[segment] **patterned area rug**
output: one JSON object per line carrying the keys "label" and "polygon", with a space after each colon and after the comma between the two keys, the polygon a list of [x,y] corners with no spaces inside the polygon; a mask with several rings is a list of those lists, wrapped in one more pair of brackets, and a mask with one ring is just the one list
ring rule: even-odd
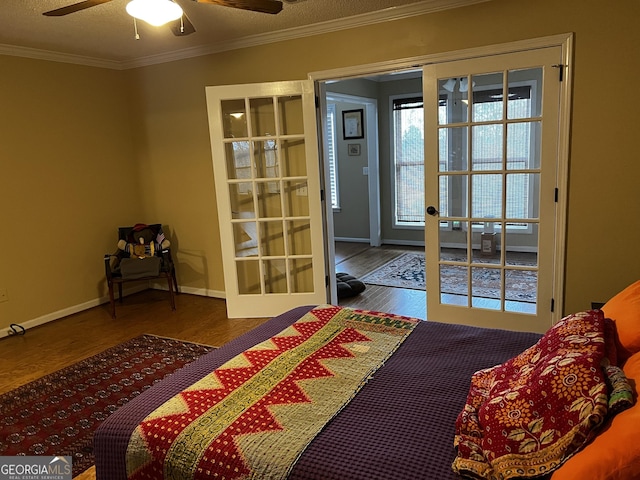
{"label": "patterned area rug", "polygon": [[[424,253],[410,252],[402,254],[373,271],[361,277],[362,281],[367,284],[422,290],[426,289],[425,272],[425,260]],[[537,272],[533,271],[513,270],[506,270],[506,299],[515,301],[536,302],[537,280]],[[499,299],[500,275],[499,270],[488,269],[475,269],[473,281],[473,293],[474,297]],[[443,266],[442,273],[442,293],[461,295],[467,295],[467,286],[466,279],[460,268],[452,266]],[[535,265],[523,255],[523,259],[513,262],[518,265]],[[461,260],[452,255],[448,260]]]}
{"label": "patterned area rug", "polygon": [[142,335],[68,367],[34,381],[0,396],[0,455],[6,456],[21,455],[58,455],[73,456],[73,477],[93,466],[93,434],[99,424],[118,408],[160,380],[214,348],[202,345],[148,335]]}

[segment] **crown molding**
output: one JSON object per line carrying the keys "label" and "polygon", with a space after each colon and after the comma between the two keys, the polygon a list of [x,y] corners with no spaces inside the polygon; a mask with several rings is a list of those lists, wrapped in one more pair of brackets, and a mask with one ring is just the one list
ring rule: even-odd
{"label": "crown molding", "polygon": [[487,2],[492,0],[423,0],[423,1],[407,5],[389,8],[374,12],[282,30],[274,32],[243,37],[239,39],[208,45],[193,47],[155,55],[146,56],[131,60],[119,61],[103,59],[9,45],[0,45],[0,55],[10,55],[45,60],[119,70],[123,70],[176,61],[238,49],[251,47],[301,38],[407,18]]}
{"label": "crown molding", "polygon": [[14,56],[63,63],[68,63],[93,67],[112,69],[122,69],[122,62],[118,61],[58,52],[47,50],[3,44],[0,44],[0,55]]}

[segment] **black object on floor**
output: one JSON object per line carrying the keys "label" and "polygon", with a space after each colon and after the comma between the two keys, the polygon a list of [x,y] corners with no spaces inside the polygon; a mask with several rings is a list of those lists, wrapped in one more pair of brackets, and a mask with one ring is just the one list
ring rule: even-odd
{"label": "black object on floor", "polygon": [[336,273],[337,283],[337,292],[338,298],[347,298],[355,296],[361,293],[366,289],[366,285],[361,281],[355,277],[346,273]]}

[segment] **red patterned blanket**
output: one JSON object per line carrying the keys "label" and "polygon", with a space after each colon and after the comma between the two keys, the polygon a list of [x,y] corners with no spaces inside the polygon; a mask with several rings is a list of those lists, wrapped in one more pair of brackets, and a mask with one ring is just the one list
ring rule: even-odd
{"label": "red patterned blanket", "polygon": [[393,315],[360,311],[331,306],[323,306],[314,309],[279,334],[237,356],[165,403],[145,418],[130,438],[127,453],[127,475],[130,480],[152,478],[205,479],[285,478],[296,460],[309,443],[331,418],[339,412],[412,331],[418,321]]}
{"label": "red patterned blanket", "polygon": [[572,315],[561,320],[544,335],[538,343],[503,364],[477,372],[473,376],[467,402],[456,423],[455,445],[459,452],[452,466],[454,471],[466,477],[492,479],[531,478],[549,474],[589,441],[606,417],[632,405],[633,401],[632,389],[622,371],[616,367],[615,325],[598,310]]}

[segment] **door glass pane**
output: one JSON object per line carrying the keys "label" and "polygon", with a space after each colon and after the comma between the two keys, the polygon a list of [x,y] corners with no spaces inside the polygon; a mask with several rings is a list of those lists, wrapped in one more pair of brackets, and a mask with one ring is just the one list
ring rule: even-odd
{"label": "door glass pane", "polygon": [[527,122],[511,123],[507,125],[507,169],[536,169],[540,168],[541,160],[540,162],[541,149],[540,145],[541,139],[541,122],[536,121],[534,122]]}
{"label": "door glass pane", "polygon": [[472,184],[471,200],[472,208],[472,216],[476,218],[486,218],[484,219],[498,218],[502,216],[502,192],[503,188],[502,183],[502,174],[477,174],[472,176],[471,182]]}
{"label": "door glass pane", "polygon": [[536,267],[538,264],[538,223],[509,223],[505,240],[506,247],[505,264],[508,266],[515,266]]}
{"label": "door glass pane", "polygon": [[243,257],[256,256],[258,255],[257,226],[255,222],[242,222],[238,223],[232,223],[233,229],[235,252],[236,257]]}
{"label": "door glass pane", "polygon": [[520,174],[506,174],[506,181],[507,190],[506,195],[506,217],[512,219],[529,219],[538,218],[539,212],[539,196],[538,194],[540,177],[540,173],[535,173],[527,174],[524,173]]}
{"label": "door glass pane", "polygon": [[453,78],[438,79],[439,95],[439,124],[443,125],[447,124],[465,122],[468,120],[468,77],[453,77]]}
{"label": "door glass pane", "polygon": [[259,262],[257,261],[237,261],[236,264],[238,287],[239,294],[261,294],[261,288]]}
{"label": "door glass pane", "polygon": [[441,175],[439,181],[440,188],[439,197],[440,201],[439,210],[441,217],[468,217],[467,198],[467,193],[468,175]]}
{"label": "door glass pane", "polygon": [[[440,260],[452,262],[468,262],[467,245],[468,222],[460,221],[450,221],[451,229],[448,226],[440,229]],[[453,244],[457,247],[452,247]]]}
{"label": "door glass pane", "polygon": [[474,232],[474,238],[473,261],[474,263],[497,264],[501,264],[501,236],[499,224],[489,221],[479,223],[478,227],[482,230]]}
{"label": "door glass pane", "polygon": [[287,222],[287,237],[289,253],[291,255],[311,255],[311,235],[309,222],[305,221],[292,220]]}
{"label": "door glass pane", "polygon": [[272,136],[276,135],[276,131],[275,114],[273,100],[272,98],[255,98],[250,100],[251,122],[252,136]]}
{"label": "door glass pane", "polygon": [[285,216],[290,217],[309,216],[308,186],[306,181],[283,181],[286,206],[286,212]]}
{"label": "door glass pane", "polygon": [[285,96],[278,98],[278,106],[280,122],[281,134],[285,135],[302,134],[304,130],[303,125],[303,121],[302,96]]}
{"label": "door glass pane", "polygon": [[282,175],[286,177],[303,176],[307,176],[306,165],[306,155],[304,139],[295,139],[293,140],[285,140],[281,141],[281,161]]}
{"label": "door glass pane", "polygon": [[515,119],[537,117],[541,116],[541,110],[542,96],[540,91],[542,87],[542,68],[538,67],[536,68],[508,71],[508,84],[509,96],[507,109],[509,119]]}
{"label": "door glass pane", "polygon": [[472,170],[502,170],[503,146],[503,124],[490,124],[488,125],[477,125],[472,127]]}
{"label": "door glass pane", "polygon": [[276,143],[274,140],[267,140],[263,141],[253,141],[254,153],[254,159],[256,167],[256,178],[273,178],[279,176],[278,161]]}
{"label": "door glass pane", "polygon": [[252,191],[252,182],[242,182],[238,183],[229,184],[231,211],[232,209],[231,216],[234,219],[238,219],[245,218],[243,219],[255,218],[254,201]]}
{"label": "door glass pane", "polygon": [[439,171],[443,172],[447,171],[464,171],[468,170],[468,156],[467,151],[468,139],[468,127],[450,127],[439,129]]}
{"label": "door glass pane", "polygon": [[517,270],[507,269],[505,273],[505,300],[529,303],[535,304],[537,301],[537,271],[531,270]]}
{"label": "door glass pane", "polygon": [[290,272],[292,287],[292,291],[300,293],[303,292],[313,292],[313,274],[312,259],[308,258],[306,259],[294,259],[290,260],[291,266],[291,272]]}
{"label": "door glass pane", "polygon": [[282,217],[282,210],[279,185],[279,182],[260,182],[256,184],[257,186],[257,201],[259,217],[261,218],[276,217]]}
{"label": "door glass pane", "polygon": [[503,72],[475,75],[471,76],[473,95],[472,121],[477,122],[494,121],[503,119],[503,110],[504,106],[503,101]]}
{"label": "door glass pane", "polygon": [[468,267],[464,266],[448,265],[440,265],[440,280],[441,290],[440,295],[441,299],[441,303],[452,305],[462,305],[466,306],[468,303]]}
{"label": "door glass pane", "polygon": [[225,144],[225,152],[227,168],[227,175],[229,179],[248,179],[252,178],[250,153],[249,148],[250,143],[246,141],[238,141]]}
{"label": "door glass pane", "polygon": [[242,138],[248,136],[247,122],[247,118],[244,99],[235,99],[231,100],[223,100],[221,103],[222,116],[223,122],[223,132],[224,138]]}
{"label": "door glass pane", "polygon": [[480,308],[497,309],[501,309],[501,298],[502,294],[501,287],[501,269],[492,268],[472,267],[472,306]]}
{"label": "door glass pane", "polygon": [[270,221],[268,222],[260,222],[260,253],[264,256],[285,256],[285,250],[282,221]]}
{"label": "door glass pane", "polygon": [[287,293],[288,289],[287,286],[286,263],[286,259],[276,259],[272,260],[264,260],[263,264],[265,280],[265,293]]}
{"label": "door glass pane", "polygon": [[440,257],[441,261],[454,262],[462,262],[467,263],[468,261],[467,248],[456,248],[446,247],[441,245],[440,253]]}

